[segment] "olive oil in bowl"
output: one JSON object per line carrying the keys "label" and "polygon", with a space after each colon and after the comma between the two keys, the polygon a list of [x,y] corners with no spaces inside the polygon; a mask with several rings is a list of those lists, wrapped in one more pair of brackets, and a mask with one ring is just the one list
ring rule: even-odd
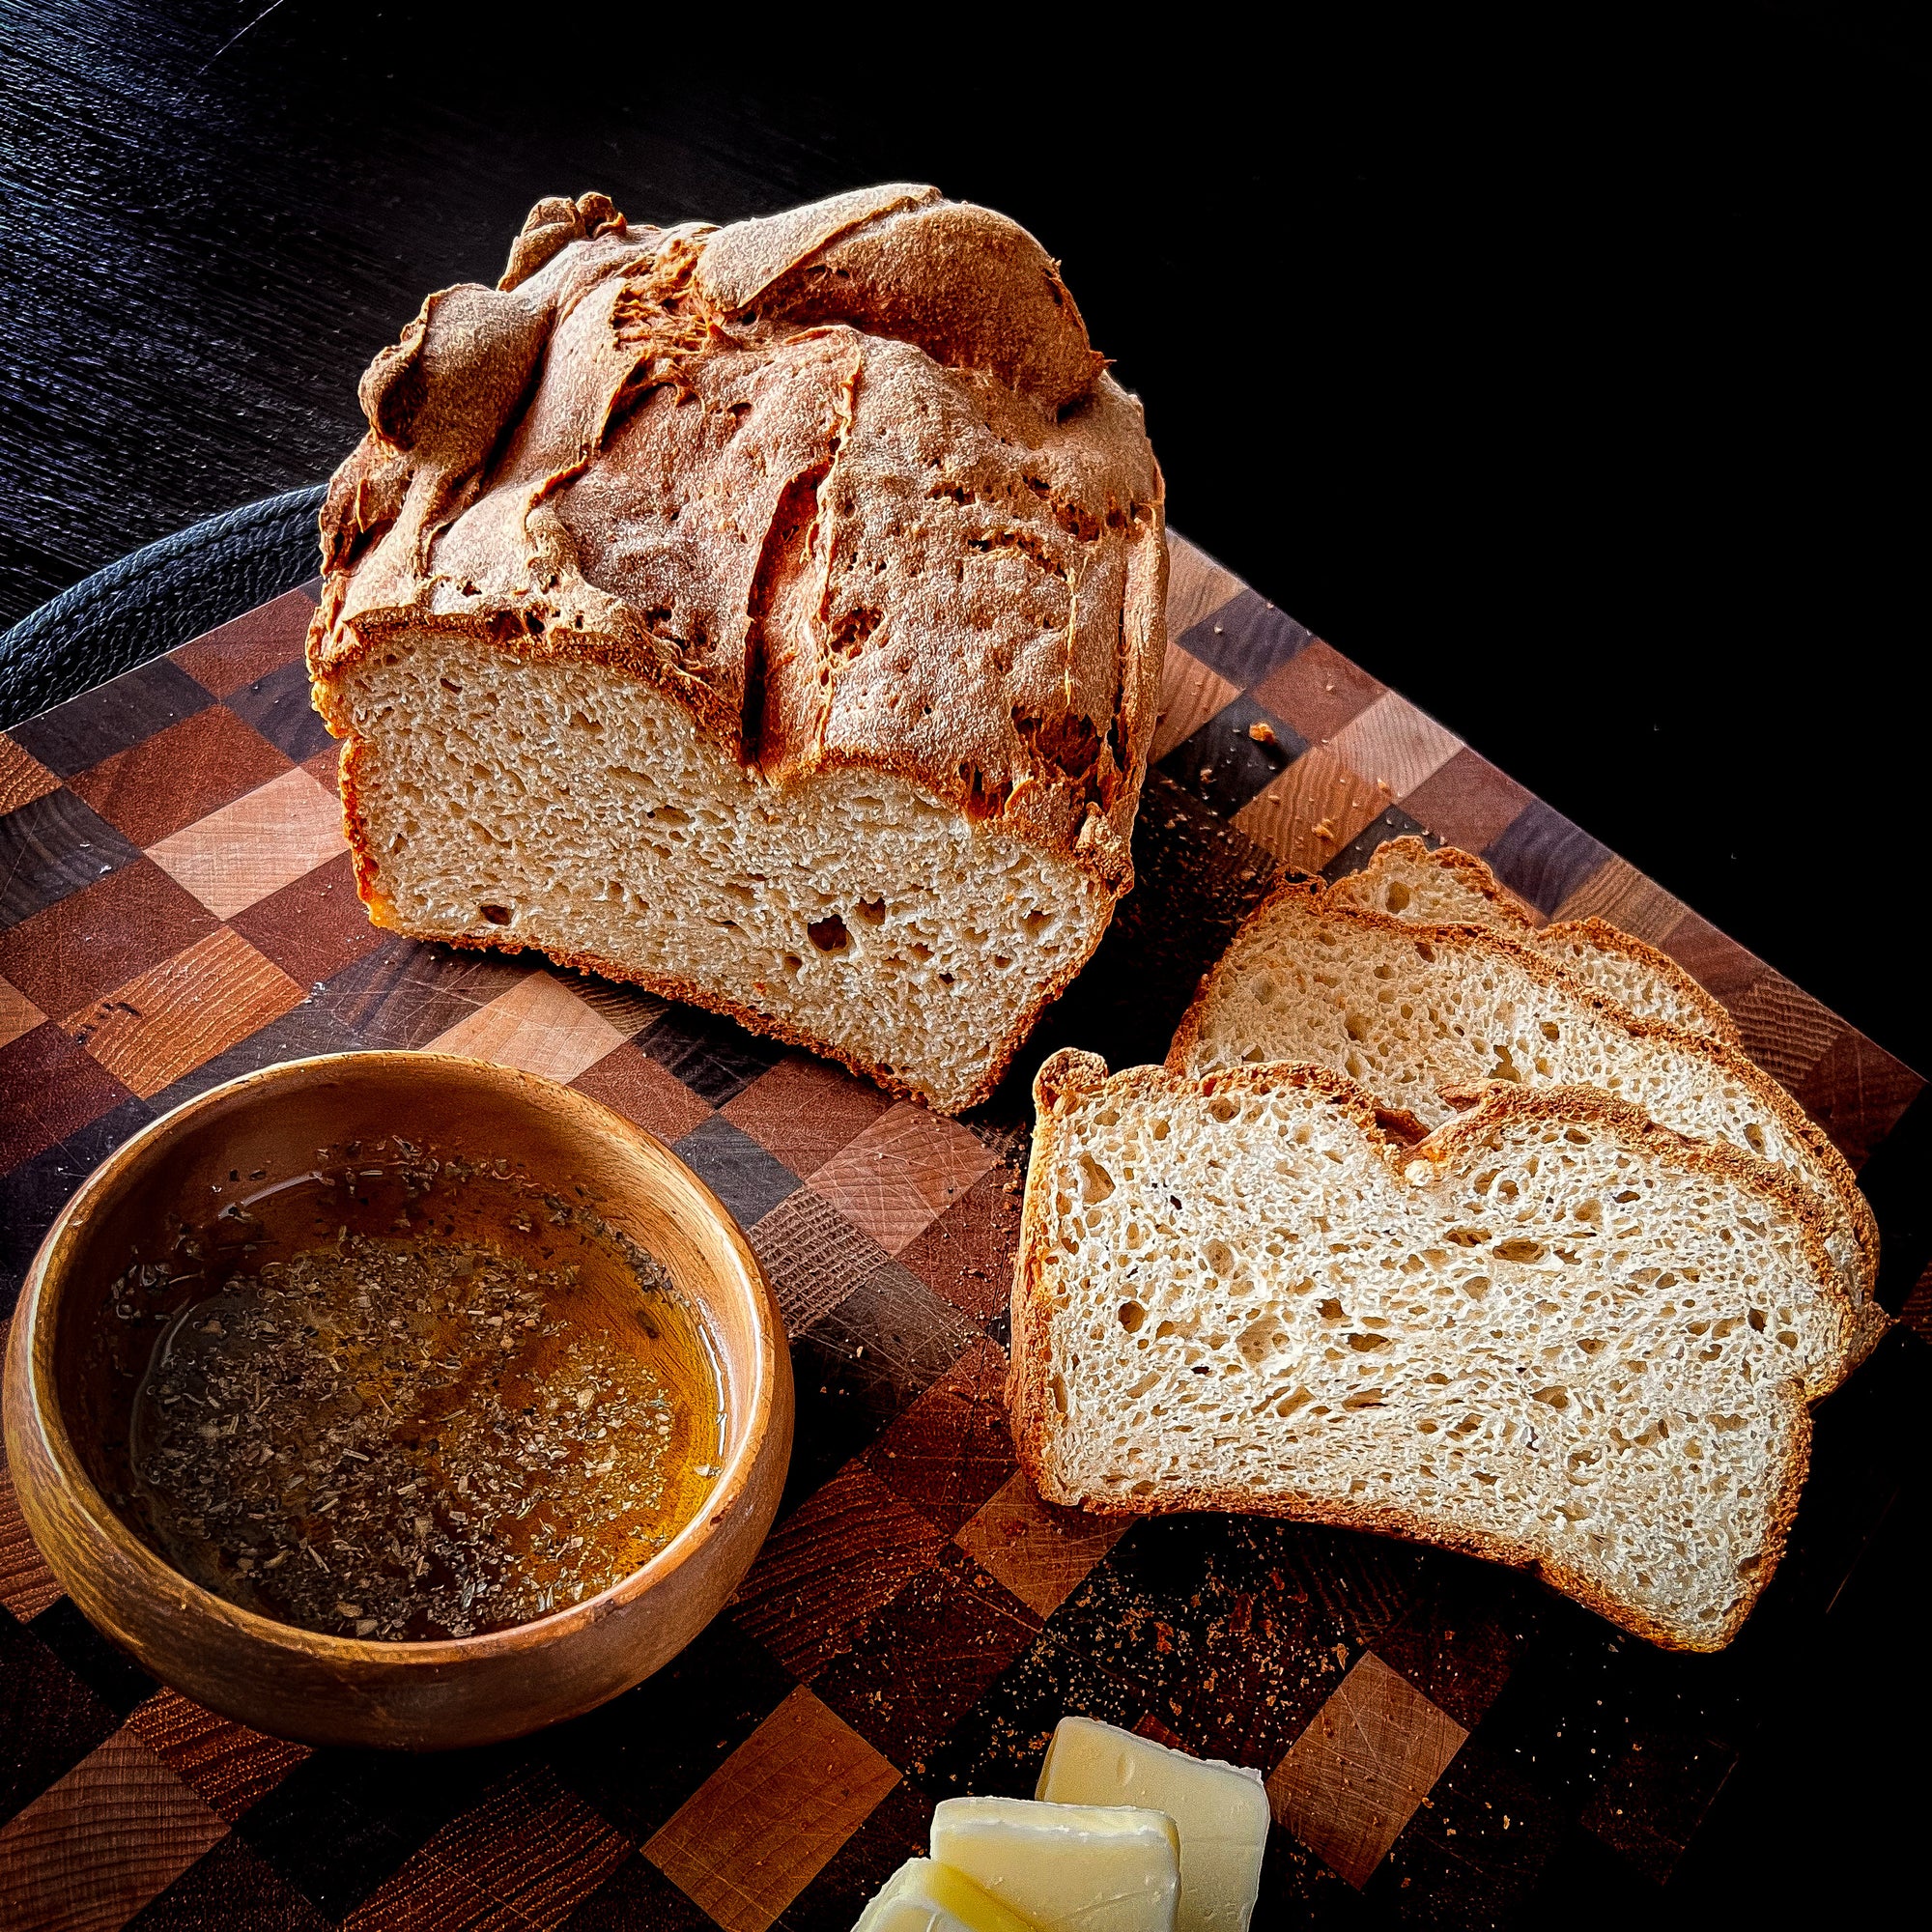
{"label": "olive oil in bowl", "polygon": [[592,1211],[500,1171],[391,1139],[354,1146],[311,1173],[239,1198],[207,1227],[177,1226],[170,1253],[132,1264],[113,1286],[113,1313],[156,1335],[131,1415],[132,1513],[143,1534],[182,1574],[235,1604],[307,1630],[375,1641],[455,1639],[508,1629],[585,1600],[645,1565],[703,1508],[724,1460],[724,1422],[718,1362],[703,1324],[657,1260]]}

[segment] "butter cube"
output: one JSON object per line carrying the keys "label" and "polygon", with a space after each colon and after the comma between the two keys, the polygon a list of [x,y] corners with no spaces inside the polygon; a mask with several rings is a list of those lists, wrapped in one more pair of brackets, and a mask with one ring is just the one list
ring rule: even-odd
{"label": "butter cube", "polygon": [[1028,1922],[955,1871],[927,1860],[913,1858],[899,1867],[867,1905],[853,1932],[1035,1932]]}
{"label": "butter cube", "polygon": [[1065,1717],[1058,1724],[1036,1790],[1038,1799],[1065,1804],[1143,1806],[1168,1814],[1178,1827],[1179,1873],[1176,1932],[1245,1932],[1257,1898],[1271,1811],[1260,1772],[1189,1755],[1108,1724],[1078,1717]]}
{"label": "butter cube", "polygon": [[929,1835],[932,1859],[962,1875],[1043,1932],[1173,1932],[1179,1873],[1178,1834],[1171,1817],[1144,1808],[1047,1804],[994,1796],[944,1800],[936,1806]]}

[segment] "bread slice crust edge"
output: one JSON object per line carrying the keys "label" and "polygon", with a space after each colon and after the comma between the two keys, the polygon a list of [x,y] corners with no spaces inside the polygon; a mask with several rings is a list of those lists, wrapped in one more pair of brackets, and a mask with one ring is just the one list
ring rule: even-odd
{"label": "bread slice crust edge", "polygon": [[1288,1494],[1262,1496],[1211,1488],[1171,1489],[1132,1501],[1071,1490],[1060,1482],[1048,1456],[1051,1358],[1046,1343],[1047,1302],[1039,1261],[1046,1230],[1046,1179],[1056,1156],[1054,1123],[1098,1094],[1132,1099],[1235,1092],[1267,1094],[1283,1084],[1312,1090],[1337,1102],[1396,1173],[1417,1158],[1442,1162],[1511,1117],[1593,1120],[1640,1140],[1654,1153],[1768,1194],[1797,1218],[1802,1239],[1833,1301],[1842,1337],[1849,1335],[1854,1316],[1825,1248],[1814,1202],[1780,1171],[1727,1144],[1692,1140],[1653,1122],[1636,1108],[1591,1088],[1520,1089],[1504,1082],[1488,1083],[1478,1105],[1414,1145],[1383,1124],[1372,1095],[1348,1077],[1307,1063],[1284,1063],[1187,1075],[1147,1065],[1109,1075],[1103,1060],[1076,1049],[1063,1049],[1044,1063],[1034,1082],[1037,1115],[1011,1300],[1011,1356],[1005,1396],[1020,1468],[1046,1501],[1110,1519],[1196,1512],[1231,1512],[1319,1522],[1441,1548],[1534,1575],[1617,1626],[1669,1650],[1714,1651],[1723,1648],[1742,1627],[1779,1563],[1807,1472],[1811,1428],[1808,1400],[1795,1380],[1775,1391],[1793,1446],[1771,1503],[1753,1590],[1739,1601],[1717,1633],[1686,1633],[1617,1598],[1543,1548],[1521,1540],[1464,1530],[1442,1530],[1403,1510]]}
{"label": "bread slice crust edge", "polygon": [[1722,1003],[1665,952],[1597,916],[1540,924],[1521,901],[1502,885],[1485,860],[1455,846],[1430,847],[1412,833],[1382,842],[1363,868],[1334,883],[1334,902],[1379,912],[1384,909],[1357,895],[1357,889],[1378,879],[1385,856],[1395,864],[1432,867],[1448,874],[1491,906],[1495,915],[1493,929],[1525,935],[1529,945],[1575,936],[1591,950],[1626,958],[1643,969],[1702,1017],[1704,1029],[1736,1047],[1743,1043],[1736,1021]]}
{"label": "bread slice crust edge", "polygon": [[[1217,962],[1203,979],[1175,1034],[1165,1065],[1172,1072],[1186,1073],[1197,1050],[1204,1021],[1216,990],[1250,935],[1280,906],[1293,897],[1304,898],[1323,916],[1409,940],[1438,940],[1507,956],[1532,978],[1584,1004],[1638,1039],[1662,1040],[1712,1063],[1714,1070],[1737,1079],[1758,1094],[1782,1127],[1810,1151],[1844,1216],[1861,1258],[1863,1295],[1871,1306],[1878,1271],[1880,1239],[1876,1220],[1847,1159],[1785,1089],[1740,1050],[1720,1040],[1636,1014],[1533,950],[1492,928],[1471,925],[1430,925],[1334,901],[1324,884],[1292,880],[1273,890],[1256,906]],[[1861,1360],[1886,1325],[1882,1323],[1853,1352]]]}

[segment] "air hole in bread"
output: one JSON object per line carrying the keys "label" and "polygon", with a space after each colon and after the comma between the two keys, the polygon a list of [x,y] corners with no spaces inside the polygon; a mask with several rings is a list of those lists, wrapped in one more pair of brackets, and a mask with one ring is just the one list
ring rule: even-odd
{"label": "air hole in bread", "polygon": [[1121,1304],[1117,1314],[1121,1326],[1129,1333],[1139,1332],[1145,1321],[1147,1310],[1137,1301],[1128,1300]]}
{"label": "air hole in bread", "polygon": [[502,925],[510,923],[512,915],[509,909],[499,904],[486,903],[479,908],[482,918],[489,923]]}
{"label": "air hole in bread", "polygon": [[1542,1260],[1548,1251],[1543,1243],[1529,1237],[1512,1237],[1496,1244],[1492,1251],[1498,1260],[1521,1263],[1532,1263]]}
{"label": "air hole in bread", "polygon": [[856,903],[855,912],[860,921],[868,925],[876,927],[884,923],[887,909],[884,900],[880,898],[861,899]]}
{"label": "air hole in bread", "polygon": [[819,951],[829,953],[842,952],[850,944],[850,935],[841,918],[836,913],[822,920],[810,923],[807,929],[810,941]]}

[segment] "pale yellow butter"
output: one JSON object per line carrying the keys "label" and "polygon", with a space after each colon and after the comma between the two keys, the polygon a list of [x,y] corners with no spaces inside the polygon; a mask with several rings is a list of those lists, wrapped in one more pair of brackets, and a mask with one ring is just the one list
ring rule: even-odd
{"label": "pale yellow butter", "polygon": [[913,1859],[901,1865],[869,1903],[854,1928],[854,1932],[1037,1932],[1030,1923],[957,1872],[925,1859]]}
{"label": "pale yellow butter", "polygon": [[1097,1720],[1067,1716],[1056,1729],[1036,1791],[1040,1800],[1068,1804],[1139,1806],[1165,1813],[1174,1820],[1179,1832],[1179,1894],[1175,1922],[1178,1932],[1245,1932],[1258,1895],[1271,1811],[1260,1773],[1216,1760],[1202,1760]]}
{"label": "pale yellow butter", "polygon": [[1179,1841],[1172,1818],[1148,1808],[1063,1804],[992,1797],[943,1800],[935,1808],[930,1836],[932,1859],[962,1874],[1043,1932],[1173,1932],[1179,1876]]}

